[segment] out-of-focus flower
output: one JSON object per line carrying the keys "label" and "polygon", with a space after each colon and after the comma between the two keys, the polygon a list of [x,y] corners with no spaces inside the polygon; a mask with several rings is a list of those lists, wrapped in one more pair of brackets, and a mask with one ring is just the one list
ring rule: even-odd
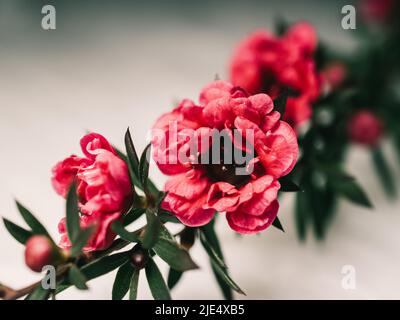
{"label": "out-of-focus flower", "polygon": [[[199,226],[207,224],[213,217],[216,212],[225,213],[231,228],[240,233],[255,233],[263,230],[272,224],[278,212],[277,195],[280,185],[277,179],[289,173],[295,165],[298,155],[298,146],[295,132],[287,123],[280,120],[280,114],[275,111],[272,99],[266,94],[249,95],[245,90],[223,81],[216,81],[206,86],[201,92],[198,106],[191,100],[184,100],[172,111],[159,118],[154,127],[152,142],[154,159],[161,171],[172,176],[165,185],[167,195],[162,204],[163,208],[174,213],[183,224],[190,226]],[[228,157],[239,150],[240,155],[245,155],[246,161],[240,162],[236,156]],[[214,155],[218,158],[215,162]]]}
{"label": "out-of-focus flower", "polygon": [[379,142],[383,134],[383,124],[381,120],[373,113],[367,110],[363,110],[358,112],[349,119],[348,126],[348,132],[350,140],[357,143],[367,146],[372,147],[376,146]]}
{"label": "out-of-focus flower", "polygon": [[382,23],[388,20],[391,13],[394,8],[395,2],[394,0],[361,0],[359,3],[359,7],[361,15],[366,22],[375,22]]}
{"label": "out-of-focus flower", "polygon": [[263,30],[259,30],[251,34],[238,45],[231,60],[230,68],[231,82],[247,90],[250,94],[265,93],[274,99],[281,94],[284,88],[288,88],[295,92],[295,97],[288,98],[284,120],[296,127],[310,118],[312,113],[311,105],[317,98],[320,92],[319,77],[316,71],[313,55],[317,45],[317,36],[313,27],[305,22],[294,24],[281,39]]}
{"label": "out-of-focus flower", "polygon": [[[75,181],[77,185],[77,192],[79,199],[79,205],[81,213],[81,227],[87,227],[91,225],[96,225],[96,230],[85,248],[86,251],[98,250],[107,248],[112,242],[116,235],[110,229],[111,224],[122,216],[130,206],[132,199],[132,188],[126,163],[117,156],[115,151],[106,139],[102,136],[96,133],[92,133],[85,136],[81,139],[81,147],[85,157],[83,158],[73,155],[57,164],[53,169],[52,183],[56,192],[65,197],[73,182]],[[65,248],[69,248],[70,244],[66,231],[65,224],[65,218],[59,223],[59,231],[61,234],[61,240],[60,245]]]}
{"label": "out-of-focus flower", "polygon": [[331,63],[325,67],[321,74],[322,85],[324,89],[325,92],[329,92],[333,91],[337,89],[342,85],[345,80],[347,75],[347,71],[346,66],[342,63],[338,61]]}
{"label": "out-of-focus flower", "polygon": [[25,252],[25,263],[32,271],[37,272],[41,272],[43,267],[47,265],[55,265],[62,259],[62,255],[59,248],[57,248],[49,238],[45,236],[41,235],[35,235],[30,237],[26,243]]}

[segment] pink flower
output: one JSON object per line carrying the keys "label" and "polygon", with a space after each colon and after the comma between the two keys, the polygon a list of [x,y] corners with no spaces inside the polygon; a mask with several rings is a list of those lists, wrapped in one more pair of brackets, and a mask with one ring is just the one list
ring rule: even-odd
{"label": "pink flower", "polygon": [[[295,132],[287,123],[280,120],[280,114],[275,111],[272,99],[266,94],[249,95],[245,90],[223,81],[215,81],[208,85],[201,91],[198,105],[189,100],[183,100],[175,109],[159,118],[154,127],[152,140],[154,160],[162,171],[171,176],[164,187],[167,195],[162,204],[163,208],[174,213],[183,224],[190,226],[201,226],[210,222],[216,212],[225,213],[231,228],[240,233],[254,233],[262,231],[272,224],[278,212],[277,194],[280,187],[278,179],[292,171],[298,156],[298,146]],[[229,146],[240,154],[248,156],[244,162],[235,157],[229,161],[225,153]],[[219,161],[211,161],[216,154]],[[228,143],[219,145],[220,139]],[[219,133],[218,140],[214,135]]]}
{"label": "pink flower", "polygon": [[[102,136],[96,133],[92,133],[85,136],[81,139],[81,147],[85,157],[83,158],[74,155],[58,163],[53,169],[52,183],[56,192],[65,197],[69,190],[73,181],[77,182],[77,191],[79,198],[79,203],[81,214],[81,227],[87,227],[92,224],[97,227],[96,231],[85,248],[86,251],[98,250],[107,248],[112,242],[116,235],[110,229],[112,222],[118,219],[126,212],[130,205],[132,200],[132,188],[126,163],[118,157],[115,151],[106,139]],[[71,247],[66,231],[64,218],[59,225],[59,231],[61,234],[61,240],[60,245],[65,248]]]}
{"label": "pink flower", "polygon": [[230,66],[231,82],[245,89],[252,94],[265,93],[274,99],[281,94],[283,88],[291,88],[297,95],[288,99],[284,120],[295,126],[299,125],[310,118],[312,113],[311,104],[319,97],[319,78],[317,74],[313,57],[317,44],[317,37],[313,27],[305,21],[291,27],[282,38],[278,38],[266,31],[260,30],[253,33],[241,42],[236,49],[232,58]]}
{"label": "pink flower", "polygon": [[338,61],[337,62],[333,62],[324,68],[324,69],[321,74],[321,78],[324,89],[328,92],[330,92],[337,89],[342,85],[346,78],[347,74],[347,70],[344,64]]}
{"label": "pink flower", "polygon": [[377,22],[381,23],[387,21],[389,17],[395,8],[395,0],[361,0],[359,3],[361,14],[364,20],[368,22]]}
{"label": "pink flower", "polygon": [[349,120],[348,125],[348,131],[349,137],[353,142],[361,144],[366,146],[373,147],[377,145],[381,138],[383,134],[383,124],[381,120],[373,113],[367,110],[362,110],[357,113]]}

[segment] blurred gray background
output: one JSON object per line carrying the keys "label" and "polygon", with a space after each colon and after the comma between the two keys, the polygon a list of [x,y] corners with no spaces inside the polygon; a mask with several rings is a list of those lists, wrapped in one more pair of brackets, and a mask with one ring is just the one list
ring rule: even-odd
{"label": "blurred gray background", "polygon": [[[0,0],[0,215],[23,225],[14,205],[14,197],[23,202],[44,222],[53,235],[57,238],[57,223],[64,214],[64,200],[56,195],[50,184],[51,168],[58,161],[72,153],[79,153],[79,139],[88,130],[98,131],[119,147],[123,147],[123,134],[129,125],[139,150],[144,147],[148,130],[159,115],[173,107],[173,101],[185,97],[196,99],[200,88],[219,74],[221,78],[226,79],[228,61],[235,44],[255,28],[264,27],[271,28],[277,15],[290,21],[309,20],[316,26],[320,37],[330,44],[345,50],[355,50],[352,32],[340,28],[340,9],[347,1],[170,1],[138,3],[131,1],[66,1]],[[325,242],[317,243],[311,236],[303,245],[297,241],[292,213],[293,197],[288,196],[282,201],[280,215],[286,234],[271,228],[258,236],[236,237],[222,218],[218,225],[223,246],[232,276],[247,293],[249,299],[353,299],[400,298],[400,254],[399,249],[400,201],[387,202],[370,167],[369,153],[360,148],[354,148],[349,155],[348,168],[368,191],[376,210],[365,210],[343,201]],[[41,277],[29,271],[23,264],[23,247],[13,240],[1,223],[0,228],[0,281],[17,289]],[[172,295],[177,299],[221,299],[220,294],[212,276],[205,253],[196,245],[191,253],[202,269],[187,273]],[[68,290],[59,297],[67,299],[110,299],[114,273],[90,282],[90,291]],[[41,6],[54,3],[57,11],[57,30],[47,32],[41,28]],[[341,285],[342,277],[341,270],[344,265],[355,266],[357,286],[355,290],[344,290]],[[140,285],[139,298],[152,298],[143,277]],[[152,176],[160,187],[166,179],[153,168]],[[392,154],[392,164],[399,166]],[[160,262],[165,273],[168,267]]]}

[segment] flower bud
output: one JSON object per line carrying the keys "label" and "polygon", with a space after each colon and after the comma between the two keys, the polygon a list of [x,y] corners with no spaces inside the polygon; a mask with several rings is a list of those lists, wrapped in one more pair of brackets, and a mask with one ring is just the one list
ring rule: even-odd
{"label": "flower bud", "polygon": [[335,90],[341,86],[345,80],[347,75],[347,70],[344,64],[338,61],[339,62],[333,62],[330,64],[323,70],[321,75],[324,88],[325,91],[330,92]]}
{"label": "flower bud", "polygon": [[130,261],[133,266],[137,269],[143,269],[146,265],[148,261],[149,257],[148,251],[144,249],[139,245],[136,245],[133,249],[130,257]]}
{"label": "flower bud", "polygon": [[196,229],[188,227],[184,227],[186,228],[181,232],[180,237],[181,246],[187,250],[190,250],[194,244],[195,240],[195,231]]}
{"label": "flower bud", "polygon": [[376,146],[380,140],[383,134],[383,124],[381,120],[373,113],[367,110],[362,110],[357,113],[352,117],[348,123],[348,132],[350,140],[357,143],[371,147]]}
{"label": "flower bud", "polygon": [[25,253],[25,262],[28,267],[32,270],[36,272],[41,272],[44,265],[51,265],[55,264],[60,256],[60,253],[56,247],[48,237],[41,235],[36,235],[29,238],[26,244]]}

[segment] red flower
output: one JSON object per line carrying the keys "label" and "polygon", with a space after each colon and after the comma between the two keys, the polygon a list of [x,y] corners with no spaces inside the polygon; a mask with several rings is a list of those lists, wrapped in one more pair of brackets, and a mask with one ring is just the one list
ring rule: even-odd
{"label": "red flower", "polygon": [[383,124],[381,120],[377,116],[371,112],[367,110],[362,110],[357,113],[349,120],[348,125],[348,133],[350,138],[353,142],[372,147],[376,146],[380,140],[383,134]]}
{"label": "red flower", "polygon": [[[288,124],[280,120],[280,114],[275,111],[271,98],[266,93],[249,96],[245,90],[223,81],[215,81],[207,86],[201,91],[198,105],[189,100],[184,100],[172,111],[159,118],[153,129],[153,156],[161,171],[172,176],[165,185],[167,195],[162,204],[163,208],[174,213],[183,224],[190,226],[199,226],[207,224],[213,217],[216,212],[225,213],[231,228],[240,233],[255,233],[265,229],[275,220],[278,210],[277,193],[280,187],[278,179],[291,171],[297,161],[298,149],[296,134]],[[246,155],[246,161],[240,161],[235,155],[234,159],[227,157],[238,150],[240,155]],[[213,161],[216,155],[218,161]]]}
{"label": "red flower", "polygon": [[361,14],[364,20],[368,22],[379,22],[381,23],[387,21],[392,12],[394,8],[395,4],[393,0],[361,0],[359,3]]}
{"label": "red flower", "polygon": [[329,64],[329,65],[325,67],[321,74],[322,81],[324,88],[325,91],[330,92],[337,89],[338,88],[342,85],[345,80],[347,75],[347,71],[346,66],[342,63],[338,61],[337,62],[333,62]]}
{"label": "red flower", "polygon": [[[81,214],[81,227],[87,227],[90,225],[97,225],[96,231],[85,248],[86,251],[98,250],[106,248],[111,244],[115,236],[110,227],[113,221],[120,218],[127,211],[132,199],[132,189],[128,169],[126,163],[117,156],[115,151],[106,139],[102,136],[92,132],[81,139],[81,147],[85,157],[83,158],[73,155],[57,164],[53,169],[53,174],[52,183],[57,193],[65,197],[73,181],[77,182],[77,191],[79,198],[79,203]],[[61,240],[60,245],[65,248],[70,247],[70,242],[66,233],[65,218],[59,223],[59,231],[61,234]]]}
{"label": "red flower", "polygon": [[264,30],[256,31],[241,42],[236,49],[232,58],[230,68],[231,81],[235,85],[242,87],[252,94],[261,93],[266,93],[274,99],[281,94],[283,88],[291,88],[297,95],[288,99],[284,120],[295,126],[309,119],[312,113],[311,105],[319,95],[319,81],[312,56],[317,46],[317,37],[313,27],[307,23],[303,22],[295,25],[289,29],[283,37],[278,38]]}

